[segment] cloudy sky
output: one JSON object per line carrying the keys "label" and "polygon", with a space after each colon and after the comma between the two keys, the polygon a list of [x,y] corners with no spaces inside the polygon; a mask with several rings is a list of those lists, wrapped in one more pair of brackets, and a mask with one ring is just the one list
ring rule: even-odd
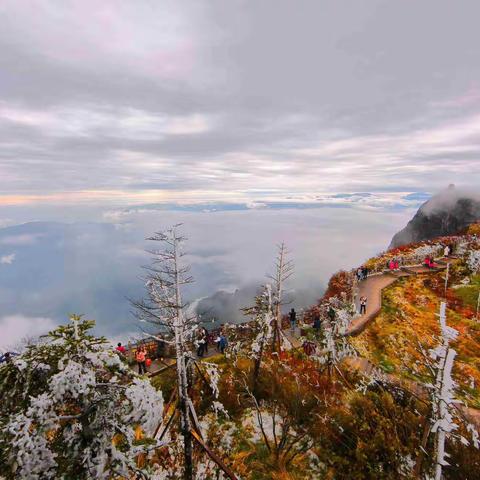
{"label": "cloudy sky", "polygon": [[450,183],[479,185],[478,159],[480,144],[480,3],[476,1],[297,1],[101,1],[3,0],[0,5],[0,205],[52,203],[118,203],[228,201],[347,191],[408,191],[437,189]]}

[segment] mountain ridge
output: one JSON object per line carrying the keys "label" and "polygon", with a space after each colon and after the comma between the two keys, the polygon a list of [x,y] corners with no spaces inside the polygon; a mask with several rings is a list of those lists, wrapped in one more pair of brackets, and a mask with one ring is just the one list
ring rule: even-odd
{"label": "mountain ridge", "polygon": [[478,193],[465,191],[458,189],[452,184],[448,188],[433,196],[419,207],[417,212],[404,228],[394,235],[388,248],[395,248],[400,246],[432,239],[441,236],[446,236],[459,233],[466,229],[470,225],[480,220],[480,196]]}

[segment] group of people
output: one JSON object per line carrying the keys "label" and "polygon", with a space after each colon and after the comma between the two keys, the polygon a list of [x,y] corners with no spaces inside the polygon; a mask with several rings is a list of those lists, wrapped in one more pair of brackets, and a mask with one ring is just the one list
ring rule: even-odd
{"label": "group of people", "polygon": [[387,261],[387,266],[388,270],[393,271],[398,271],[400,268],[400,263],[398,259],[389,259],[391,260]]}
{"label": "group of people", "polygon": [[369,271],[367,267],[366,266],[362,266],[358,268],[356,272],[356,276],[358,281],[365,280],[368,276]]}
{"label": "group of people", "polygon": [[[135,352],[135,360],[137,364],[139,375],[147,373],[147,368],[151,362],[151,360],[147,358],[147,350],[145,346],[139,345]],[[120,341],[115,349],[121,357],[125,357],[127,355],[127,351]]]}
{"label": "group of people", "polygon": [[429,256],[426,256],[423,263],[426,268],[430,268],[431,269],[436,268],[437,265],[435,263],[433,257]]}
{"label": "group of people", "polygon": [[[208,346],[211,340],[211,335],[206,328],[203,327],[199,329],[196,340],[197,350],[197,356],[201,358],[206,354],[208,354]],[[214,341],[216,348],[217,352],[224,354],[225,350],[228,345],[228,341],[226,335],[221,330]]]}

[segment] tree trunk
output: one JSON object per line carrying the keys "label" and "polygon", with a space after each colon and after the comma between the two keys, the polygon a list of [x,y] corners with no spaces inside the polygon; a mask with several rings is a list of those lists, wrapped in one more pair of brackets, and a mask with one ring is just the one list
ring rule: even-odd
{"label": "tree trunk", "polygon": [[[184,441],[184,480],[193,480],[193,455],[188,398],[188,378],[184,351],[183,322],[181,304],[180,286],[179,282],[178,273],[175,274],[175,291],[177,311],[174,328],[177,366],[178,388],[179,401],[181,421],[181,430]],[[175,242],[174,249],[174,253],[175,271],[178,272],[178,257],[177,246]]]}

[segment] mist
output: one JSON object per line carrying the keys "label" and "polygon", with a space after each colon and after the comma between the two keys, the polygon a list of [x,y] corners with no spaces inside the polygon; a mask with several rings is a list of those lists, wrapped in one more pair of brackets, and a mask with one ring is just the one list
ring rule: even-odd
{"label": "mist", "polygon": [[391,236],[413,214],[411,209],[397,211],[347,208],[321,208],[317,209],[248,210],[242,211],[192,212],[144,210],[104,216],[104,221],[95,223],[35,222],[0,229],[0,257],[8,257],[9,261],[0,265],[0,327],[9,334],[2,338],[2,346],[18,341],[12,328],[12,318],[22,318],[22,333],[30,328],[37,333],[38,318],[42,318],[42,325],[53,326],[66,321],[70,313],[79,313],[96,320],[96,333],[117,338],[141,330],[132,313],[128,298],[139,298],[144,294],[142,266],[151,261],[144,250],[152,246],[145,238],[176,223],[183,223],[183,232],[187,237],[185,262],[189,264],[195,281],[185,289],[184,297],[206,313],[221,321],[241,321],[242,315],[237,309],[251,304],[257,288],[266,283],[266,275],[272,273],[278,243],[285,242],[290,252],[289,257],[295,265],[295,272],[286,287],[294,308],[306,308],[320,297],[331,274],[339,269],[352,267],[385,248]]}

